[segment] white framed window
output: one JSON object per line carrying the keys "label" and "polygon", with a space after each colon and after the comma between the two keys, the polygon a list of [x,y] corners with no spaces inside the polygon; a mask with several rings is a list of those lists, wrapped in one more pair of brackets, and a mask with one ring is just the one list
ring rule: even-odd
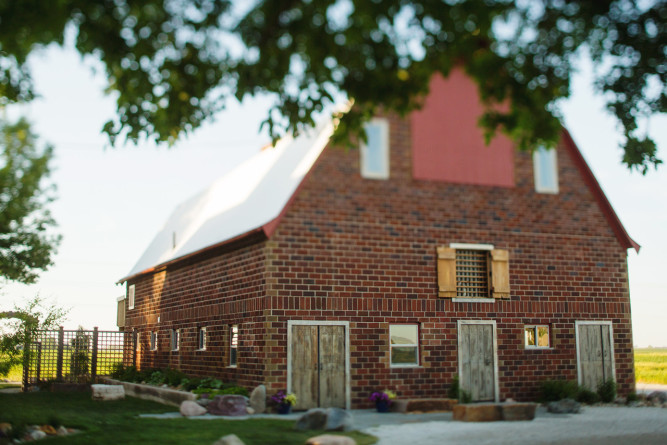
{"label": "white framed window", "polygon": [[155,351],[158,349],[157,334],[157,332],[156,331],[152,331],[151,333],[150,331],[150,350]]}
{"label": "white framed window", "polygon": [[206,350],[206,327],[199,327],[198,330],[198,350]]}
{"label": "white framed window", "polygon": [[172,329],[171,332],[170,340],[171,350],[174,351],[178,351],[180,346],[180,329]]}
{"label": "white framed window", "polygon": [[361,143],[360,153],[361,176],[365,178],[374,179],[388,179],[390,175],[389,160],[389,124],[386,118],[374,118],[366,124],[364,128],[366,135],[366,141]]}
{"label": "white framed window", "polygon": [[390,340],[390,362],[392,367],[406,367],[419,365],[419,330],[417,324],[393,324],[389,326]]}
{"label": "white framed window", "polygon": [[135,305],[135,285],[133,284],[128,287],[128,309],[134,309]]}
{"label": "white framed window", "polygon": [[524,343],[526,349],[531,349],[550,348],[551,345],[550,340],[550,330],[548,325],[526,325],[524,328]]}
{"label": "white framed window", "polygon": [[533,152],[533,159],[535,191],[539,193],[557,194],[559,191],[559,184],[557,162],[557,153],[555,149],[547,149],[544,147],[540,147]]}
{"label": "white framed window", "polygon": [[238,345],[239,329],[238,325],[231,325],[230,330],[230,352],[229,367],[237,367],[237,357]]}

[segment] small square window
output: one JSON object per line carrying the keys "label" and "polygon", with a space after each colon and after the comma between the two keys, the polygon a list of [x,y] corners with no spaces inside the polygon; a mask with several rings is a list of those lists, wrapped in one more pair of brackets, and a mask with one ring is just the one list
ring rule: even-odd
{"label": "small square window", "polygon": [[198,330],[198,349],[201,350],[205,350],[206,348],[206,328],[201,326]]}
{"label": "small square window", "polygon": [[533,160],[535,189],[537,193],[544,193],[557,194],[559,191],[557,161],[557,154],[555,149],[547,149],[543,147],[540,147],[533,152]]}
{"label": "small square window", "polygon": [[361,176],[365,178],[376,179],[388,179],[390,175],[389,162],[389,125],[387,120],[382,118],[376,118],[365,124],[366,141],[361,143],[360,152]]}
{"label": "small square window", "polygon": [[172,351],[178,351],[180,346],[180,330],[178,329],[172,329],[171,332],[170,342]]}
{"label": "small square window", "polygon": [[157,344],[158,346],[157,339],[157,332],[153,331],[150,334],[150,350],[156,351],[158,349]]}
{"label": "small square window", "polygon": [[128,287],[128,309],[134,309],[135,305],[135,285],[133,284]]}
{"label": "small square window", "polygon": [[525,326],[524,329],[525,347],[529,349],[538,348],[550,348],[550,340],[549,325],[533,325],[531,326]]}
{"label": "small square window", "polygon": [[238,338],[239,330],[237,325],[232,325],[230,329],[230,354],[229,367],[236,367],[237,365]]}
{"label": "small square window", "polygon": [[390,326],[390,347],[391,367],[414,366],[419,365],[419,346],[418,325],[406,325],[396,324]]}

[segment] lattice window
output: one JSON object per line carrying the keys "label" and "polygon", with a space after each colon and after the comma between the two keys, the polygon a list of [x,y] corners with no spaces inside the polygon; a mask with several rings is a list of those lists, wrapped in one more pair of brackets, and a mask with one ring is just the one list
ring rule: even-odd
{"label": "lattice window", "polygon": [[488,260],[489,256],[488,251],[482,250],[460,250],[456,249],[456,293],[457,297],[468,298],[489,298],[489,279]]}

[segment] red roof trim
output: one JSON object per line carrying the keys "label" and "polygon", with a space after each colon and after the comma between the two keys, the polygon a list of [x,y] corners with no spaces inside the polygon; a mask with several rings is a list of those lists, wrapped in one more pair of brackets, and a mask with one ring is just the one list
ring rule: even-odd
{"label": "red roof trim", "polygon": [[638,253],[641,246],[630,237],[607,198],[584,158],[570,134],[565,128],[562,128],[564,145],[572,157],[581,174],[584,181],[593,195],[620,243],[625,249],[634,248]]}

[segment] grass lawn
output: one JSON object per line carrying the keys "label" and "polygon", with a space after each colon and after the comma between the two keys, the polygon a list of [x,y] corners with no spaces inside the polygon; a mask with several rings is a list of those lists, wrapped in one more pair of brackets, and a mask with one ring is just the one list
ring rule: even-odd
{"label": "grass lawn", "polygon": [[667,384],[667,348],[635,348],[635,367],[636,381],[644,383]]}
{"label": "grass lawn", "polygon": [[[81,434],[49,439],[48,444],[132,444],[136,443],[191,444],[211,443],[227,434],[235,434],[247,444],[303,444],[308,438],[323,433],[318,431],[300,432],[293,430],[293,422],[280,420],[259,419],[245,420],[197,420],[181,418],[175,419],[138,419],[137,414],[171,412],[177,408],[130,397],[124,400],[103,402],[91,400],[90,393],[64,393],[36,392],[14,394],[0,393],[0,422],[32,424],[62,423],[66,426],[84,430]],[[357,432],[343,433],[353,438],[361,445],[376,443],[375,437]]]}

